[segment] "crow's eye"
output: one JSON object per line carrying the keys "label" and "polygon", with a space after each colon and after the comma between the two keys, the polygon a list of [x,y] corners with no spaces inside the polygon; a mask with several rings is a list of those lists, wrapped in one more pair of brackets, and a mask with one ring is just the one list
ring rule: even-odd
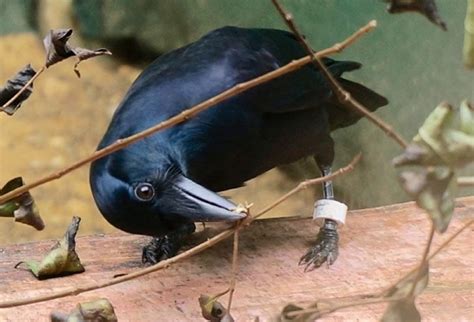
{"label": "crow's eye", "polygon": [[154,198],[155,194],[155,191],[152,185],[148,183],[139,183],[135,188],[134,193],[135,191],[135,196],[141,201],[149,201]]}

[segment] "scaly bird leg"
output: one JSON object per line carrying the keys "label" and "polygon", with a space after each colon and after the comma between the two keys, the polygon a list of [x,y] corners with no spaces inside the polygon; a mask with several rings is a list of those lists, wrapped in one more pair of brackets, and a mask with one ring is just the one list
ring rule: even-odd
{"label": "scaly bird leg", "polygon": [[142,262],[145,264],[155,264],[161,261],[175,256],[181,247],[184,240],[195,231],[196,227],[194,223],[188,223],[181,226],[176,230],[164,236],[160,237],[154,237],[150,242],[150,243],[143,247],[142,256]]}
{"label": "scaly bird leg", "polygon": [[[333,264],[336,260],[338,256],[338,242],[339,238],[337,228],[338,225],[336,221],[329,219],[324,219],[323,227],[322,225],[317,236],[316,245],[309,249],[307,253],[300,259],[299,265],[305,265],[305,271],[310,271],[320,267],[320,266],[326,262],[328,266]],[[332,181],[323,182],[323,195],[325,199],[334,199],[334,197]],[[331,174],[331,166],[319,166],[323,176]]]}

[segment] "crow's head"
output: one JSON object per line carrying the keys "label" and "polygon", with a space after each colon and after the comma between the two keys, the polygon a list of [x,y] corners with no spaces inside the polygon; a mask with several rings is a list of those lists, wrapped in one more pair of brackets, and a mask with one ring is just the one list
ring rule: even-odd
{"label": "crow's head", "polygon": [[181,172],[178,165],[163,153],[157,154],[156,150],[149,152],[145,145],[139,143],[96,161],[91,165],[90,180],[93,195],[99,209],[108,222],[120,229],[132,233],[156,236],[167,234],[184,223],[206,221],[236,221],[246,216],[242,213],[235,212],[236,205],[224,198],[187,178]]}

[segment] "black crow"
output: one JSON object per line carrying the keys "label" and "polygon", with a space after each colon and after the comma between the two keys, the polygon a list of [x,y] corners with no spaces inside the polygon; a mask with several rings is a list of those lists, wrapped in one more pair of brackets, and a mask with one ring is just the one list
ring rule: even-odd
{"label": "black crow", "polygon": [[[195,231],[194,221],[237,221],[245,215],[234,211],[236,205],[214,192],[243,186],[245,182],[275,167],[312,155],[323,174],[329,173],[334,157],[334,143],[330,135],[331,131],[354,123],[362,116],[340,105],[323,75],[314,66],[308,65],[300,69],[237,95],[183,123],[155,134],[128,147],[94,162],[91,167],[90,179],[93,195],[100,211],[112,225],[127,232],[156,237],[144,248],[143,260],[152,263],[175,255],[183,238]],[[99,148],[103,148],[117,140],[134,134],[169,118],[240,83],[276,69],[307,54],[293,34],[280,30],[225,27],[211,32],[195,42],[161,56],[145,69],[131,87],[115,113]],[[361,64],[350,61],[338,61],[326,58],[322,60],[330,71],[353,96],[373,111],[387,103],[386,99],[366,87],[341,77],[343,73],[361,68]],[[318,266],[327,261],[331,264],[337,256],[337,223],[327,219],[318,236],[317,245],[302,258],[302,263]],[[324,187],[325,198],[332,198],[332,186],[328,183]]]}

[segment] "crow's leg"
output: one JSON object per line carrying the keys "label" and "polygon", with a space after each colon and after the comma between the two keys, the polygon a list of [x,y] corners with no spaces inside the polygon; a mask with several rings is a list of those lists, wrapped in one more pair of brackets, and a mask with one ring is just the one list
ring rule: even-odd
{"label": "crow's leg", "polygon": [[[332,265],[338,257],[338,240],[339,238],[337,228],[337,222],[330,219],[324,219],[324,222],[317,236],[316,245],[309,249],[305,255],[301,257],[299,264],[301,265],[305,265],[305,271],[309,271],[319,267],[325,262],[329,265]],[[334,199],[334,197],[332,181],[323,182],[323,195],[325,199]],[[323,165],[316,160],[323,176],[331,174],[331,167]]]}
{"label": "crow's leg", "polygon": [[142,258],[142,262],[146,264],[155,264],[161,261],[175,256],[181,247],[184,240],[195,231],[196,227],[194,223],[186,223],[181,226],[177,229],[166,235],[161,237],[155,237],[151,240],[149,244],[143,247]]}

